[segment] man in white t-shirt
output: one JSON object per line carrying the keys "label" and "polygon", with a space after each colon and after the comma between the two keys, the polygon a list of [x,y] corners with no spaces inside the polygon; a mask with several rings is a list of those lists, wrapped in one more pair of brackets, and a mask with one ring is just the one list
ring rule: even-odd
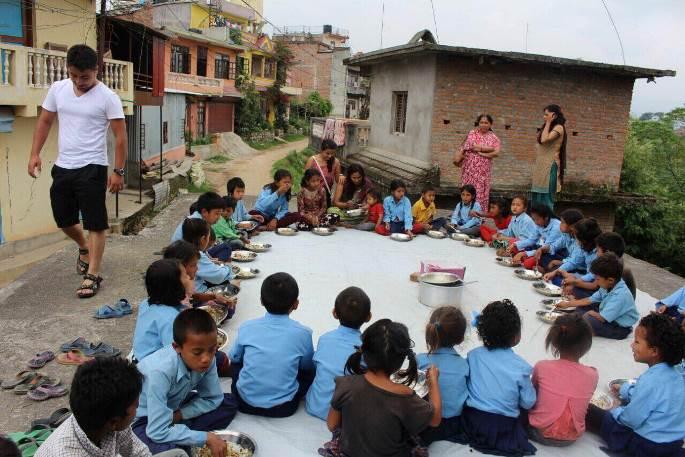
{"label": "man in white t-shirt", "polygon": [[[67,52],[67,66],[70,79],[53,83],[43,103],[41,112],[37,122],[28,168],[29,175],[36,178],[42,167],[40,153],[55,119],[59,119],[59,154],[51,172],[53,181],[50,191],[51,204],[54,218],[58,227],[79,245],[77,265],[78,272],[83,276],[83,282],[77,291],[79,298],[90,298],[98,292],[102,278],[99,274],[104,250],[108,220],[105,202],[107,188],[112,192],[117,192],[123,188],[124,164],[127,152],[127,141],[124,114],[120,99],[113,91],[97,80],[97,53],[86,45],[74,45]],[[111,127],[116,140],[114,172],[108,178],[107,171],[108,164],[106,140],[108,127]],[[84,229],[89,231],[88,239],[84,234]],[[80,223],[79,212],[83,219],[83,227]]]}

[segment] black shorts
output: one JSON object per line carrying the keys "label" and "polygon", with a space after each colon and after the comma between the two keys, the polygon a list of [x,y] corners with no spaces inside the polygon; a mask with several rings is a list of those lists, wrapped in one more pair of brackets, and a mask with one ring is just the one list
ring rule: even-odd
{"label": "black shorts", "polygon": [[79,224],[79,211],[83,219],[83,229],[91,231],[100,231],[108,229],[108,216],[105,201],[106,197],[107,175],[108,167],[101,165],[90,164],[84,167],[75,169],[67,169],[54,165],[51,174],[53,181],[50,191],[51,204],[55,221],[59,228],[65,228]]}

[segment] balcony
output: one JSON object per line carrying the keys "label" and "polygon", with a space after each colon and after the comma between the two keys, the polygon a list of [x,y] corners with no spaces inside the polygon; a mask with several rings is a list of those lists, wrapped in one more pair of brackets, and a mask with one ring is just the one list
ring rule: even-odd
{"label": "balcony", "polygon": [[358,83],[356,84],[352,83],[348,83],[346,87],[347,94],[352,95],[362,95],[360,96],[366,95],[366,88]]}
{"label": "balcony", "polygon": [[[0,43],[0,105],[13,106],[15,115],[19,117],[37,117],[37,109],[42,103],[52,83],[69,78],[66,65],[66,53],[57,51],[23,47]],[[133,114],[133,78],[132,63],[110,59],[104,59],[105,64],[103,82],[122,99],[125,114]]]}
{"label": "balcony", "polygon": [[224,79],[204,77],[190,74],[170,72],[166,74],[166,82],[165,87],[169,91],[194,95],[223,95],[224,89]]}

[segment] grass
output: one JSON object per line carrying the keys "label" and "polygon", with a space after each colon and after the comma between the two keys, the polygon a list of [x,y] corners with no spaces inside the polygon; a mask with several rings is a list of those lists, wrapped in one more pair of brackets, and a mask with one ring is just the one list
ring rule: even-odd
{"label": "grass", "polygon": [[306,148],[300,151],[293,151],[283,158],[275,162],[272,167],[272,173],[279,169],[286,169],[292,174],[293,180],[293,192],[298,192],[300,188],[300,184],[304,171],[305,162],[316,152],[310,148]]}
{"label": "grass", "polygon": [[226,156],[222,155],[216,155],[207,159],[206,161],[211,163],[218,164],[226,163],[226,162],[230,161],[230,158]]}
{"label": "grass", "polygon": [[278,146],[280,146],[283,144],[281,142],[274,140],[270,140],[272,141],[262,142],[258,142],[248,141],[247,144],[254,149],[261,150],[263,150]]}
{"label": "grass", "polygon": [[212,185],[207,181],[205,181],[201,186],[197,187],[194,183],[190,182],[187,188],[189,193],[203,193],[207,192],[212,191],[214,190]]}
{"label": "grass", "polygon": [[299,141],[300,140],[305,139],[308,137],[306,135],[298,134],[287,134],[282,138],[285,140],[289,142]]}

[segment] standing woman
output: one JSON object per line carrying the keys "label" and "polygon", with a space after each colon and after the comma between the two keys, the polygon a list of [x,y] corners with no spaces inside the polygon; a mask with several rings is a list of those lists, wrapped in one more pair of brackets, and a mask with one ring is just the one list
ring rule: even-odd
{"label": "standing woman", "polygon": [[335,180],[335,178],[341,174],[341,166],[339,160],[335,158],[337,146],[333,140],[327,139],[322,141],[320,152],[310,157],[305,164],[305,170],[313,168],[319,171],[322,176],[322,186],[326,191],[327,207],[331,207],[332,191]]}
{"label": "standing woman", "polygon": [[342,222],[350,224],[357,224],[362,222],[366,219],[366,215],[356,216],[349,216],[346,211],[359,208],[366,205],[366,196],[369,190],[373,189],[373,184],[366,176],[363,167],[358,164],[351,164],[347,169],[345,175],[339,176],[333,200],[332,205],[328,210],[328,214],[337,214]]}
{"label": "standing woman", "polygon": [[460,149],[455,153],[454,164],[458,167],[462,167],[462,186],[471,184],[476,190],[477,201],[482,208],[489,208],[489,195],[491,184],[492,159],[499,155],[501,143],[499,139],[492,130],[493,118],[488,114],[480,114],[476,120],[474,129],[470,131]]}
{"label": "standing woman", "polygon": [[544,204],[553,210],[555,194],[561,190],[561,183],[563,179],[566,162],[566,152],[567,134],[565,128],[566,120],[559,106],[552,104],[544,108],[544,123],[537,136],[536,153],[536,161],[533,171],[531,192],[532,192],[531,205]]}

